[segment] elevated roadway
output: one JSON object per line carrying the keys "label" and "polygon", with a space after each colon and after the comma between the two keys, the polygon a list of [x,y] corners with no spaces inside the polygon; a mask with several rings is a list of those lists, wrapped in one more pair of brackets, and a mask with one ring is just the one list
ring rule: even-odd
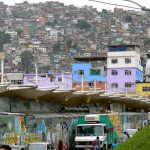
{"label": "elevated roadway", "polygon": [[138,96],[134,93],[107,93],[103,91],[88,91],[78,92],[73,89],[68,90],[56,88],[57,87],[52,87],[45,89],[40,89],[36,86],[24,85],[1,85],[0,88],[0,97],[13,97],[17,98],[21,101],[32,101],[47,102],[51,102],[55,103],[59,105],[68,106],[75,106],[81,104],[89,104],[93,103],[106,104],[113,104],[111,103],[123,104],[131,108],[136,108],[145,109],[150,108],[150,99],[148,96],[147,98]]}

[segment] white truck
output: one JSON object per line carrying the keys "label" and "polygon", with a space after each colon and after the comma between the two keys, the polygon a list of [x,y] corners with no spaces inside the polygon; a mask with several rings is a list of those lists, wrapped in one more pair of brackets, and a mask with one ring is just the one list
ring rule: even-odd
{"label": "white truck", "polygon": [[115,130],[114,129],[114,125],[111,120],[112,116],[113,117],[115,118],[119,116],[115,114],[102,114],[104,115],[96,114],[90,114],[92,115],[78,116],[78,124],[76,128],[75,145],[75,149],[89,149],[93,148],[92,142],[96,139],[98,135],[101,145],[101,149],[103,149],[103,150],[108,148],[109,145],[110,147],[114,140],[114,138],[118,138],[118,136]]}

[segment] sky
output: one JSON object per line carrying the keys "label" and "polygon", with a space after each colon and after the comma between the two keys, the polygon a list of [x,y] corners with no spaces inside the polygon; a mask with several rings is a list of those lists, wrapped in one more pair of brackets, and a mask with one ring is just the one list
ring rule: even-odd
{"label": "sky", "polygon": [[[116,5],[112,5],[95,2],[92,2],[88,0],[51,0],[54,1],[58,1],[64,3],[65,5],[69,5],[74,4],[72,5],[78,6],[80,7],[85,5],[92,6],[95,8],[97,8],[100,12],[100,10],[105,9],[113,10],[116,6]],[[116,4],[128,6],[132,7],[141,8],[135,4],[133,4],[133,3],[122,0],[97,0],[95,1],[99,1],[103,2]],[[3,4],[11,5],[15,5],[15,3],[19,3],[24,1],[28,1],[30,3],[36,3],[41,2],[52,1],[50,0],[0,0],[1,1],[5,3]],[[141,6],[145,6],[145,7],[150,9],[150,4],[149,0],[140,0],[142,1],[136,0],[132,0],[135,2],[141,5]],[[124,9],[128,9],[130,8],[123,7]],[[117,6],[117,7],[122,8],[118,6]],[[131,8],[130,10],[132,10]]]}

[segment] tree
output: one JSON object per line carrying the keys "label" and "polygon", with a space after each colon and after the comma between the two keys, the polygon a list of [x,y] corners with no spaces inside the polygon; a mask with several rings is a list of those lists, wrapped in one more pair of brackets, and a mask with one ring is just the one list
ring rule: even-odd
{"label": "tree", "polygon": [[32,67],[32,63],[33,57],[32,53],[29,51],[23,51],[25,52],[21,53],[21,56],[22,68],[28,72]]}
{"label": "tree", "polygon": [[53,27],[57,24],[57,20],[55,20],[52,22],[50,21],[46,22],[46,25],[52,27]]}
{"label": "tree", "polygon": [[146,38],[145,40],[144,38],[144,45],[149,45],[150,43],[150,38]]}
{"label": "tree", "polygon": [[84,29],[91,29],[91,25],[85,20],[79,20],[77,24],[76,25],[77,28]]}
{"label": "tree", "polygon": [[28,1],[24,1],[23,4],[29,4]]}
{"label": "tree", "polygon": [[53,47],[54,51],[59,52],[60,52],[60,50],[61,44],[60,46],[60,41],[59,41],[53,45]]}
{"label": "tree", "polygon": [[78,45],[77,43],[74,43],[72,46],[73,49],[77,49]]}
{"label": "tree", "polygon": [[67,39],[66,43],[68,48],[71,48],[72,46],[72,39],[68,38],[70,39]]}
{"label": "tree", "polygon": [[17,29],[16,31],[18,36],[21,37],[21,36],[23,32],[23,30],[21,29]]}
{"label": "tree", "polygon": [[125,17],[126,22],[132,22],[132,16],[128,15]]}
{"label": "tree", "polygon": [[104,14],[108,14],[108,13],[107,9],[102,9],[102,13]]}
{"label": "tree", "polygon": [[14,11],[13,9],[12,14],[14,18],[19,18],[20,17],[19,13],[15,10]]}
{"label": "tree", "polygon": [[5,44],[10,43],[10,39],[11,39],[10,35],[5,33],[5,31],[0,31],[0,52],[3,51],[3,44]]}

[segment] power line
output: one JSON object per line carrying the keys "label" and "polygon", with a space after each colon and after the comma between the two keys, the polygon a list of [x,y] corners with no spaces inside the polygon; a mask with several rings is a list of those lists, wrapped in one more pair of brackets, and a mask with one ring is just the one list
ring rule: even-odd
{"label": "power line", "polygon": [[112,3],[105,2],[96,0],[87,0],[93,2],[101,3],[109,5],[113,5],[118,6],[129,8],[140,10],[142,9],[140,8],[138,8],[129,6],[123,5]]}

